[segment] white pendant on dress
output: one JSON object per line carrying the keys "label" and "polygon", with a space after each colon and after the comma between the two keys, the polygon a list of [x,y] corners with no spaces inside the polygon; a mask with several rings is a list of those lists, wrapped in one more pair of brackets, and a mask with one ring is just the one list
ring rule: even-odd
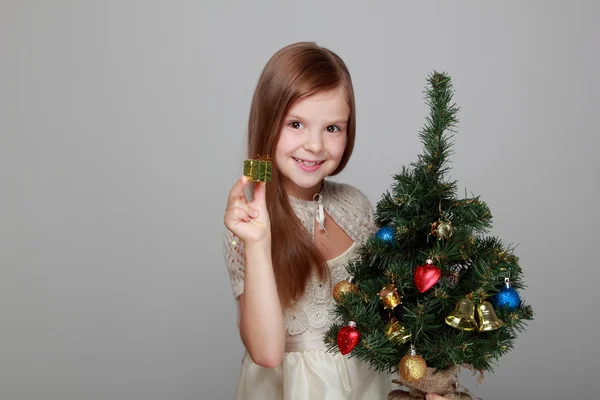
{"label": "white pendant on dress", "polygon": [[317,206],[316,219],[319,225],[319,230],[324,231],[327,236],[327,231],[325,227],[324,226],[325,215],[323,205],[323,199],[321,193],[317,193],[313,196],[313,200],[317,202]]}

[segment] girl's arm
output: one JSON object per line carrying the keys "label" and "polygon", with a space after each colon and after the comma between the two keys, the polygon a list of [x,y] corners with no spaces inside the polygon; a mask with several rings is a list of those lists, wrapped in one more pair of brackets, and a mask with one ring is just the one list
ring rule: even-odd
{"label": "girl's arm", "polygon": [[243,241],[243,252],[238,248],[238,254],[243,257],[243,277],[239,280],[243,281],[243,293],[238,296],[240,319],[239,324],[241,339],[253,361],[260,366],[272,368],[282,363],[285,344],[285,329],[282,310],[277,290],[271,256],[271,238],[270,221],[265,200],[265,183],[260,182],[255,185],[253,201],[248,201],[244,193],[249,181],[242,176],[230,190],[224,222],[229,231]]}
{"label": "girl's arm", "polygon": [[246,264],[244,284],[244,293],[239,296],[240,318],[240,332],[241,338],[250,356],[255,363],[265,368],[274,368],[282,363],[285,345],[285,330],[282,310],[277,290],[271,258],[271,248],[270,243],[249,243],[245,245]]}

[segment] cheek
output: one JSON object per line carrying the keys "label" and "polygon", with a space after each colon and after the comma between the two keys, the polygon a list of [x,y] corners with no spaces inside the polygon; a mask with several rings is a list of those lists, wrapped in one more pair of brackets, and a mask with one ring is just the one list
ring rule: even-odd
{"label": "cheek", "polygon": [[295,149],[295,145],[293,140],[284,130],[281,134],[276,147],[275,154],[275,163],[279,168],[283,165],[288,157],[293,153]]}
{"label": "cheek", "polygon": [[289,150],[293,145],[293,135],[290,135],[288,131],[286,129],[282,129],[282,130],[279,137],[277,145],[277,151],[281,153],[282,152],[289,151]]}
{"label": "cheek", "polygon": [[281,169],[283,161],[285,158],[285,154],[284,150],[282,146],[278,145],[275,152],[274,159],[275,164],[279,170],[280,169]]}
{"label": "cheek", "polygon": [[343,156],[346,146],[347,142],[347,138],[345,135],[342,137],[337,137],[329,139],[328,148],[328,152],[330,156],[335,159],[339,159]]}

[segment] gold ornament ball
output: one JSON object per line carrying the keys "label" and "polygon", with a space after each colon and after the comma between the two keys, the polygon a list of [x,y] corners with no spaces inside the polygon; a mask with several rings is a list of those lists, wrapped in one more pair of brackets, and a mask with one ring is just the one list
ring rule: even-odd
{"label": "gold ornament ball", "polygon": [[432,235],[444,240],[448,239],[452,236],[453,232],[453,227],[450,222],[442,221],[436,221],[432,226]]}
{"label": "gold ornament ball", "polygon": [[399,364],[399,374],[404,381],[409,382],[417,382],[424,378],[426,374],[427,370],[427,365],[425,361],[421,356],[414,354],[408,354],[402,358]]}
{"label": "gold ornament ball", "polygon": [[339,282],[334,286],[333,291],[333,296],[336,301],[339,302],[342,300],[342,296],[346,294],[351,292],[357,294],[358,294],[358,290],[357,286],[352,282],[355,281],[351,278],[346,279],[348,280],[343,280]]}

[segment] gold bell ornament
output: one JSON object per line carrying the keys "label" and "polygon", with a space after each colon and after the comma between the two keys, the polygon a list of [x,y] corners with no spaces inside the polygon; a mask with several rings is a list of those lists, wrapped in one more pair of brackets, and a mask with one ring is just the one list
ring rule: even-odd
{"label": "gold bell ornament", "polygon": [[478,323],[478,331],[482,332],[485,331],[491,331],[499,328],[503,326],[504,322],[498,318],[490,302],[484,301],[478,305],[477,309]]}
{"label": "gold bell ornament", "polygon": [[399,344],[404,344],[409,341],[412,335],[409,330],[404,327],[401,323],[394,318],[393,317],[386,326],[385,334],[388,339],[392,342]]}
{"label": "gold bell ornament", "polygon": [[452,313],[445,318],[446,324],[460,330],[467,331],[472,331],[477,329],[478,327],[477,323],[475,319],[475,307],[473,302],[469,298],[464,298],[457,303]]}

